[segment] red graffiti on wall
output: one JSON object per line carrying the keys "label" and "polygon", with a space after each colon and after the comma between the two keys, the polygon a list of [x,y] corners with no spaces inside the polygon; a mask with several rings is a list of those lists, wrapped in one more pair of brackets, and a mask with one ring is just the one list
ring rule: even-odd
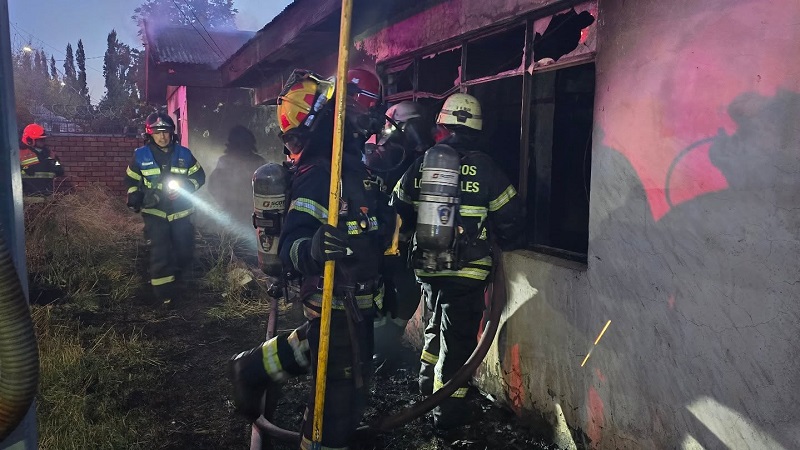
{"label": "red graffiti on wall", "polygon": [[[787,55],[793,54],[797,42],[788,31],[799,18],[790,14],[774,14],[780,7],[765,8],[762,1],[750,0],[722,9],[708,7],[692,16],[690,21],[677,24],[658,12],[645,17],[625,38],[633,50],[618,54],[613,66],[603,75],[607,85],[598,87],[598,101],[603,106],[597,117],[605,133],[604,144],[621,152],[628,158],[643,184],[655,220],[660,219],[673,206],[703,194],[726,189],[729,183],[708,158],[709,139],[721,133],[732,134],[737,129],[726,108],[741,93],[751,92],[771,97],[780,89],[798,90],[800,83],[800,63],[787,61]],[[796,11],[789,0],[780,0],[787,11]]]}

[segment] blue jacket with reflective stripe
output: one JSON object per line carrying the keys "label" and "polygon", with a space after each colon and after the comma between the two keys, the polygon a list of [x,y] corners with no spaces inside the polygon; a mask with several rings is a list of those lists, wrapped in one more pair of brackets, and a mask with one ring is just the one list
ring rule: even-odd
{"label": "blue jacket with reflective stripe", "polygon": [[[200,188],[205,182],[205,172],[190,150],[174,143],[169,155],[169,173],[162,173],[162,167],[156,159],[150,146],[146,145],[135,150],[133,160],[129,165],[127,173],[129,204],[136,202],[131,200],[132,196],[141,197],[141,192],[150,189],[158,191],[165,190],[168,177],[179,181],[181,189],[191,193]],[[192,205],[189,199],[184,195],[179,196],[176,200],[169,200],[166,193],[158,192],[159,203],[155,209],[168,215],[190,210]]]}

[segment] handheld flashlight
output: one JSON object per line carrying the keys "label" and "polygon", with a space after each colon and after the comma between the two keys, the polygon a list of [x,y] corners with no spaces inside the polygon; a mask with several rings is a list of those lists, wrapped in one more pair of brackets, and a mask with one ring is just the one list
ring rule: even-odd
{"label": "handheld flashlight", "polygon": [[179,188],[179,184],[178,181],[173,179],[168,182],[168,188],[171,190],[176,190]]}

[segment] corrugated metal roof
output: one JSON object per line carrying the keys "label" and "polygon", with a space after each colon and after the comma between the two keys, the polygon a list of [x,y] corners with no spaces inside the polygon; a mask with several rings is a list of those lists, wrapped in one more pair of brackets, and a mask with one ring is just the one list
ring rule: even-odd
{"label": "corrugated metal roof", "polygon": [[213,69],[217,68],[256,34],[251,31],[225,30],[205,30],[201,27],[183,26],[166,26],[157,28],[147,28],[147,34],[151,57],[155,62],[160,63],[168,62],[174,63],[204,65]]}

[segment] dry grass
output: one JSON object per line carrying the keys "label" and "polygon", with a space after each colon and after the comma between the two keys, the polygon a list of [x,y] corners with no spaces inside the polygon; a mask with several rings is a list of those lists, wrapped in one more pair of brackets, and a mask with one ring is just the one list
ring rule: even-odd
{"label": "dry grass", "polygon": [[141,412],[132,413],[126,404],[133,386],[137,386],[160,372],[149,368],[162,366],[154,356],[156,352],[154,344],[143,338],[139,330],[125,335],[118,333],[112,325],[98,328],[81,327],[78,323],[60,314],[59,307],[43,306],[32,309],[40,347],[41,388],[37,400],[37,406],[41,449],[82,449],[143,448],[136,444],[142,438],[134,433],[134,429],[142,429],[146,419]]}
{"label": "dry grass", "polygon": [[202,235],[200,244],[201,254],[200,262],[204,267],[205,276],[203,280],[207,289],[218,293],[223,300],[222,304],[212,308],[207,312],[209,316],[220,320],[231,319],[240,319],[256,315],[264,315],[268,313],[269,303],[266,294],[267,280],[250,269],[247,265],[238,255],[248,251],[249,241],[238,238],[236,234],[224,231],[217,231]]}
{"label": "dry grass", "polygon": [[93,187],[71,194],[56,195],[47,203],[26,205],[26,252],[31,285],[49,289],[58,289],[71,301],[96,306],[104,299],[108,301],[115,302],[130,298],[140,281],[136,269],[143,222],[127,210],[121,200],[99,187]]}
{"label": "dry grass", "polygon": [[[133,306],[141,307],[137,294],[150,291],[143,273],[147,255],[142,244],[142,220],[127,210],[122,201],[99,188],[92,188],[72,194],[57,195],[47,203],[26,205],[26,248],[31,290],[58,290],[61,301],[32,309],[40,349],[41,381],[37,404],[40,449],[158,449],[163,443],[164,424],[146,407],[148,391],[159,385],[176,370],[164,361],[163,341],[143,335],[142,327],[159,328],[149,312],[133,316],[142,324],[131,328],[126,311]],[[203,275],[202,282],[204,291],[219,292],[224,300],[204,311],[203,315],[222,321],[265,316],[269,306],[260,283],[242,285],[239,281],[246,266],[233,255],[239,243],[230,235],[220,234],[200,239],[197,260]],[[114,323],[109,317],[126,318],[126,323]]]}

